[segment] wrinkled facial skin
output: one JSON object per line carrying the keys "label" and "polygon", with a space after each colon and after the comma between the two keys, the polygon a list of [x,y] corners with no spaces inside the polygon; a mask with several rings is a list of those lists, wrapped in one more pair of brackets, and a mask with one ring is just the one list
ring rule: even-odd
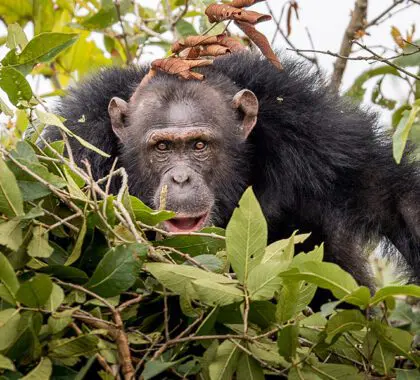
{"label": "wrinkled facial skin", "polygon": [[164,229],[173,232],[195,231],[212,224],[220,224],[220,216],[225,212],[230,212],[234,210],[222,210],[234,194],[239,197],[245,186],[239,180],[237,184],[231,178],[246,169],[241,160],[246,140],[241,136],[242,118],[232,106],[232,97],[224,96],[211,89],[203,93],[195,92],[193,84],[189,90],[172,89],[179,94],[171,93],[167,85],[163,90],[152,88],[139,95],[139,99],[132,99],[128,105],[122,134],[118,133],[123,146],[122,162],[129,175],[130,192],[138,196],[151,207],[156,209],[163,208],[177,212],[176,217],[164,223]]}

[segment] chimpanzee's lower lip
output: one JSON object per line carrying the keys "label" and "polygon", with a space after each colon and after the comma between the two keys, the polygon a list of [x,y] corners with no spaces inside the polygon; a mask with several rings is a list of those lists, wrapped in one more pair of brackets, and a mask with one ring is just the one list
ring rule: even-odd
{"label": "chimpanzee's lower lip", "polygon": [[180,232],[178,233],[186,232],[192,232],[197,231],[202,229],[207,221],[208,213],[206,213],[201,215],[193,217],[181,216],[176,217],[171,219],[164,222],[165,229],[169,232]]}

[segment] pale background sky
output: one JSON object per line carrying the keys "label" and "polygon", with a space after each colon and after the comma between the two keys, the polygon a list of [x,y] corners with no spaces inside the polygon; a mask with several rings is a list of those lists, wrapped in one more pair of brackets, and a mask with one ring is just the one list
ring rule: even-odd
{"label": "pale background sky", "polygon": [[[329,50],[333,52],[338,52],[344,31],[349,21],[350,12],[354,5],[354,0],[298,0],[300,20],[293,19],[293,27],[290,39],[298,49],[310,49],[311,47],[305,28],[309,29],[316,50]],[[391,26],[397,26],[404,34],[417,20],[417,25],[420,29],[420,5],[414,5],[409,9],[398,13],[391,19],[378,26],[374,26],[369,29],[369,36],[363,37],[363,43],[369,46],[380,44],[391,47],[395,46],[390,35]],[[342,88],[344,90],[348,88],[359,74],[370,67],[369,63],[365,61],[351,61],[348,65],[344,76]],[[403,95],[407,93],[407,89],[397,80],[389,80],[384,86],[385,93],[397,99],[401,99]],[[393,3],[393,0],[369,0],[368,20],[372,19]],[[334,58],[326,55],[318,55],[319,62],[323,71],[331,74]],[[274,20],[258,24],[258,29],[263,32],[270,41],[275,30]],[[268,1],[278,18],[282,7],[286,0],[268,0]],[[163,56],[163,50],[155,49],[141,57],[143,61],[149,61],[155,58]],[[280,35],[276,40],[274,47],[278,49],[284,49],[288,47]],[[266,5],[262,1],[251,8],[262,13],[267,13]],[[135,0],[142,5],[154,7],[159,0]],[[50,91],[47,81],[41,83],[41,93]],[[6,48],[0,48],[0,59],[6,52]],[[5,29],[0,25],[0,35],[5,35]],[[385,112],[383,119],[385,123],[390,114]],[[415,34],[416,39],[420,39],[420,30]],[[31,34],[31,28],[29,27],[24,30]],[[285,21],[283,20],[283,28],[285,31]],[[28,77],[32,85],[34,82]],[[295,54],[291,51],[286,54]]]}

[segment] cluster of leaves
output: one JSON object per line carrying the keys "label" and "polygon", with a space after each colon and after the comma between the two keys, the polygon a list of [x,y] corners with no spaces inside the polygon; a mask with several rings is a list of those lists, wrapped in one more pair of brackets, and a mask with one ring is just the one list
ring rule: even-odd
{"label": "cluster of leaves", "polygon": [[[378,78],[372,91],[370,100],[375,104],[392,112],[393,144],[393,154],[396,162],[400,163],[408,141],[410,141],[419,146],[420,142],[420,80],[408,76],[402,71],[408,68],[415,71],[417,76],[420,76],[420,40],[413,41],[413,35],[416,28],[413,26],[411,31],[404,39],[397,27],[392,28],[391,34],[397,46],[397,52],[394,58],[389,59],[387,63],[381,63],[372,68],[365,71],[357,78],[346,94],[362,102],[366,92],[365,83],[374,78]],[[384,94],[383,85],[389,79],[393,79],[402,83],[408,87],[407,95],[401,105],[397,101],[388,97]],[[420,157],[420,152],[417,148],[414,152],[417,161]]]}
{"label": "cluster of leaves", "polygon": [[[41,149],[27,141],[20,141],[11,152],[1,148],[4,158],[0,160],[0,372],[3,378],[48,379],[58,376],[73,379],[96,373],[103,379],[114,378],[119,367],[126,378],[141,374],[143,379],[197,376],[207,379],[252,378],[263,379],[265,375],[287,375],[291,379],[357,379],[369,374],[377,377],[418,378],[420,362],[415,339],[420,320],[406,303],[394,301],[396,295],[420,296],[420,287],[412,285],[383,287],[373,297],[366,287],[358,286],[354,279],[335,264],[323,262],[323,247],[295,255],[295,245],[304,241],[308,235],[298,235],[267,245],[267,224],[251,188],[245,192],[226,230],[211,228],[186,235],[165,232],[156,227],[161,222],[174,216],[172,212],[151,210],[138,199],[128,194],[124,181],[118,196],[109,195],[89,175],[89,165],[84,171],[63,156],[64,142],[60,141]],[[326,304],[315,314],[309,307],[317,287],[328,289],[337,301]],[[147,234],[157,232],[161,239],[147,240]],[[110,175],[125,175],[121,169]]]}

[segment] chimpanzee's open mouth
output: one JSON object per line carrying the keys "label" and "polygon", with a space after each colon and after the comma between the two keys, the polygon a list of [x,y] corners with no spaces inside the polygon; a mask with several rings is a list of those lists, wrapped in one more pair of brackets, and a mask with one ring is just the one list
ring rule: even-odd
{"label": "chimpanzee's open mouth", "polygon": [[203,228],[207,220],[208,213],[207,213],[194,217],[188,217],[178,216],[169,220],[165,221],[164,225],[168,232],[190,232],[197,231]]}

